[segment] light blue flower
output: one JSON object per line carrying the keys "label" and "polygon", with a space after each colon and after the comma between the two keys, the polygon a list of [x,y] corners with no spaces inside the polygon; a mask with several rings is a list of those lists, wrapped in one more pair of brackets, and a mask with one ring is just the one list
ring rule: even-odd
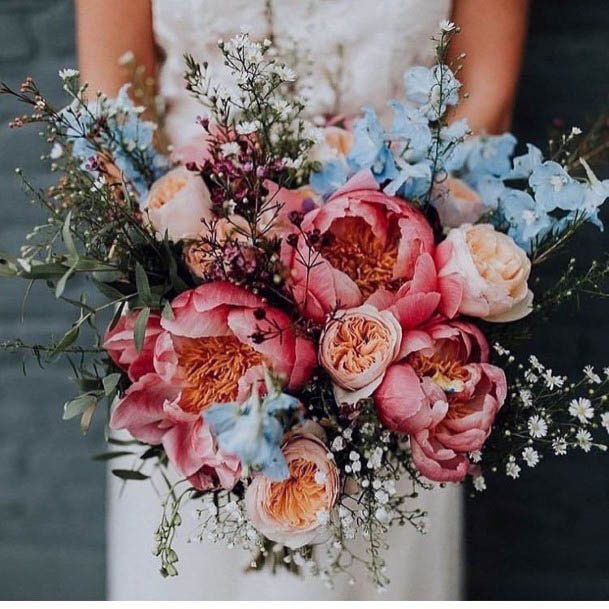
{"label": "light blue flower", "polygon": [[472,138],[469,151],[466,162],[466,170],[470,173],[469,180],[475,183],[479,177],[486,175],[491,175],[500,178],[505,177],[510,171],[512,167],[510,160],[517,142],[516,138],[510,133],[505,133],[500,135],[484,135],[477,138]]}
{"label": "light blue flower", "polygon": [[310,180],[310,184],[314,191],[326,199],[329,196],[345,184],[348,179],[350,174],[350,170],[344,159],[333,159],[323,163],[321,171],[312,174]]}
{"label": "light blue flower", "polygon": [[583,203],[580,210],[585,214],[587,221],[589,221],[599,228],[600,231],[604,230],[603,224],[598,215],[599,209],[609,197],[609,180],[600,181],[596,176],[588,164],[584,159],[579,159],[586,171],[589,183],[586,188],[586,192]]}
{"label": "light blue flower", "polygon": [[506,193],[506,187],[503,181],[492,176],[484,176],[479,179],[476,186],[476,189],[480,197],[486,208],[493,210],[497,209],[502,196]]}
{"label": "light blue flower", "polygon": [[391,129],[386,136],[392,141],[392,148],[399,157],[410,163],[422,161],[427,155],[432,141],[432,135],[427,118],[418,110],[396,101],[391,101],[388,105],[393,109],[394,117]]}
{"label": "light blue flower", "polygon": [[425,160],[415,164],[404,163],[399,169],[397,174],[384,189],[384,193],[393,196],[397,194],[403,198],[410,200],[419,198],[425,195],[429,190],[431,183],[431,161]]}
{"label": "light blue flower", "polygon": [[354,142],[351,150],[347,157],[347,162],[354,172],[364,169],[370,169],[379,182],[393,178],[396,173],[395,163],[387,142],[387,138],[382,126],[373,108],[367,107],[364,111],[364,116],[355,123],[353,132],[354,136]]}
{"label": "light blue flower", "polygon": [[554,224],[553,220],[539,204],[526,192],[507,188],[500,199],[500,210],[510,225],[508,233],[522,248],[529,252],[534,241],[542,238],[551,231]]}
{"label": "light blue flower", "polygon": [[535,193],[536,200],[543,206],[546,211],[551,211],[557,208],[568,211],[575,211],[582,208],[586,194],[586,187],[569,176],[561,165],[553,161],[546,161],[537,167],[530,176],[529,183]]}
{"label": "light blue flower", "polygon": [[543,160],[542,152],[532,144],[527,144],[527,153],[513,158],[513,167],[504,178],[508,179],[528,179],[533,172],[540,166]]}
{"label": "light blue flower", "polygon": [[406,71],[404,75],[404,87],[408,101],[416,105],[423,114],[433,121],[437,120],[446,112],[447,106],[458,104],[458,92],[461,85],[447,65],[439,64],[431,68],[420,66],[415,66]]}
{"label": "light blue flower", "polygon": [[261,400],[255,389],[243,406],[233,403],[213,405],[204,411],[203,418],[209,424],[221,450],[226,453],[237,455],[243,464],[263,473],[267,477],[276,481],[286,479],[289,474],[286,462],[281,450],[284,429],[275,415],[280,412],[295,409],[298,405],[298,400],[292,396],[273,390]]}
{"label": "light blue flower", "polygon": [[[130,183],[140,197],[145,197],[152,182],[162,176],[169,168],[169,161],[154,149],[153,141],[156,124],[142,120],[140,111],[133,104],[128,95],[129,84],[120,88],[116,99],[103,99],[89,103],[86,107],[76,101],[62,112],[62,117],[66,123],[66,137],[71,143],[74,156],[83,160],[84,169],[89,158],[98,154],[99,148],[112,156],[113,163],[120,171],[123,179]],[[104,119],[105,129],[100,129],[96,137],[97,146],[82,135],[93,128],[98,119]]]}

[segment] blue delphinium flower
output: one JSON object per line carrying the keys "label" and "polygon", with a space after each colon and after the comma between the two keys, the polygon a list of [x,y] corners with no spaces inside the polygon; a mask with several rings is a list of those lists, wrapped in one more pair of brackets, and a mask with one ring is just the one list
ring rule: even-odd
{"label": "blue delphinium flower", "polygon": [[528,193],[518,190],[506,188],[500,199],[500,210],[510,225],[508,233],[518,245],[529,252],[534,241],[542,238],[552,230],[554,221],[540,205]]}
{"label": "blue delphinium flower", "polygon": [[345,184],[349,177],[351,172],[347,164],[343,158],[338,158],[327,161],[322,165],[322,169],[318,172],[312,174],[310,180],[310,185],[316,193],[325,198],[329,196]]}
{"label": "blue delphinium flower", "polygon": [[282,425],[275,415],[279,412],[295,409],[298,405],[298,400],[292,396],[274,390],[262,399],[255,388],[249,399],[242,405],[233,403],[212,405],[203,414],[204,420],[209,424],[218,442],[220,448],[224,453],[237,455],[243,464],[263,473],[266,477],[277,481],[286,479],[289,474],[286,462],[280,448],[284,432]]}
{"label": "blue delphinium flower", "polygon": [[546,161],[538,166],[530,176],[529,183],[535,193],[535,198],[546,211],[551,211],[557,208],[568,211],[575,211],[582,208],[586,194],[586,187],[569,176],[561,165],[553,161]]}
{"label": "blue delphinium flower", "polygon": [[405,105],[397,101],[391,101],[388,105],[393,109],[394,116],[391,128],[386,137],[391,140],[395,154],[409,163],[416,163],[427,157],[432,140],[432,135],[428,120],[419,110]]}
{"label": "blue delphinium flower", "polygon": [[447,106],[458,104],[458,93],[461,85],[448,66],[439,64],[431,68],[420,66],[412,67],[404,73],[404,86],[407,99],[418,107],[421,112],[432,121],[437,120],[446,112]]}
{"label": "blue delphinium flower", "polygon": [[599,209],[609,197],[609,180],[600,181],[594,173],[589,165],[584,159],[580,159],[580,162],[585,169],[587,174],[589,185],[586,189],[585,197],[580,210],[585,214],[586,220],[591,222],[601,230],[604,230],[603,224],[598,216]]}
{"label": "blue delphinium flower", "polygon": [[393,178],[397,173],[393,156],[389,148],[385,132],[373,108],[367,107],[364,111],[364,116],[355,123],[353,131],[354,137],[354,142],[351,150],[347,156],[347,161],[352,170],[356,172],[362,169],[370,169],[378,182]]}
{"label": "blue delphinium flower", "polygon": [[542,152],[535,146],[531,144],[527,144],[527,153],[513,158],[513,167],[504,178],[508,179],[528,179],[533,172],[540,166],[543,160]]}
{"label": "blue delphinium flower", "polygon": [[163,175],[169,166],[168,160],[154,149],[153,140],[156,124],[141,119],[141,109],[135,107],[128,95],[129,85],[123,85],[115,99],[104,99],[89,103],[86,108],[76,101],[61,113],[67,124],[66,135],[73,145],[73,155],[83,160],[83,168],[87,168],[89,158],[98,154],[98,148],[82,134],[94,128],[97,121],[104,118],[104,129],[98,129],[99,148],[111,154],[113,163],[121,172],[123,179],[130,183],[138,195],[142,198],[146,196],[150,183]]}
{"label": "blue delphinium flower", "polygon": [[503,179],[512,169],[511,159],[517,140],[510,132],[499,135],[484,135],[471,139],[465,165],[465,169],[469,175],[465,176],[468,182],[475,184],[480,177],[490,175]]}
{"label": "blue delphinium flower", "polygon": [[431,163],[428,159],[415,164],[404,163],[400,165],[397,175],[389,183],[384,189],[384,192],[392,196],[397,194],[406,199],[413,199],[421,197],[427,193],[431,184]]}

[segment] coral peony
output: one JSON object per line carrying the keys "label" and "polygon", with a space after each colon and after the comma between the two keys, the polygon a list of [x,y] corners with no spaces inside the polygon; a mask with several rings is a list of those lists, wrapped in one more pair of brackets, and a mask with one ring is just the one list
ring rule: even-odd
{"label": "coral peony", "polygon": [[382,193],[370,172],[363,171],[357,174],[322,206],[305,215],[301,227],[309,242],[301,234],[296,243],[285,240],[282,249],[282,259],[290,271],[289,287],[306,316],[320,322],[334,309],[358,306],[370,295],[380,288],[395,291],[413,275],[416,261],[421,254],[434,251],[434,241],[432,229],[422,214],[413,206],[396,197],[392,197]]}
{"label": "coral peony", "polygon": [[297,389],[307,381],[316,363],[315,349],[312,343],[294,334],[289,317],[279,310],[266,306],[260,298],[227,282],[213,282],[183,293],[172,302],[173,318],[160,321],[164,331],[157,338],[153,360],[154,372],[143,376],[129,388],[112,412],[111,425],[113,429],[126,429],[136,438],[149,443],[163,443],[171,461],[184,476],[192,476],[203,466],[199,440],[195,434],[201,412],[212,404],[243,400],[250,393],[252,384],[263,378],[263,366],[267,367],[291,389]]}
{"label": "coral peony", "polygon": [[160,323],[160,315],[156,313],[151,313],[148,319],[143,345],[139,353],[136,348],[134,337],[135,322],[140,311],[131,311],[120,317],[115,325],[107,330],[104,337],[103,347],[116,365],[126,372],[133,383],[146,373],[154,372],[153,359],[154,347],[158,336],[162,331]]}

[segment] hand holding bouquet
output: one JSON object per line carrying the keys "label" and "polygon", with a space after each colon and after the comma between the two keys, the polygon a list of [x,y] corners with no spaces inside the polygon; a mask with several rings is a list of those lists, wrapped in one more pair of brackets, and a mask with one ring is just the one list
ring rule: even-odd
{"label": "hand holding bouquet", "polygon": [[[155,537],[163,575],[176,575],[178,558],[170,544],[181,521],[179,510],[187,501],[198,506],[202,537],[254,551],[253,568],[280,564],[330,579],[363,561],[377,586],[386,586],[381,540],[391,524],[412,525],[423,532],[425,515],[417,504],[417,489],[472,479],[475,488],[483,491],[487,469],[517,478],[523,466],[535,466],[542,455],[605,446],[592,434],[609,425],[609,375],[586,368],[582,379],[573,383],[544,367],[533,355],[520,364],[509,350],[526,329],[577,291],[598,291],[608,267],[595,263],[581,276],[570,262],[557,286],[533,295],[540,268],[587,221],[602,227],[597,212],[609,194],[609,182],[598,180],[587,163],[585,142],[574,129],[546,159],[534,145],[515,158],[516,139],[510,134],[472,136],[465,121],[447,122],[446,112],[458,102],[460,84],[444,58],[455,25],[445,23],[437,41],[438,65],[411,69],[404,76],[405,100],[389,102],[394,122],[384,126],[371,108],[348,129],[306,120],[297,75],[281,61],[269,41],[253,42],[245,33],[219,46],[236,85],[233,92],[215,84],[206,67],[186,57],[185,87],[202,103],[201,138],[184,148],[162,152],[155,147],[157,125],[144,120],[123,89],[117,99],[90,95],[73,70],[59,74],[72,101],[64,110],[55,111],[29,78],[19,92],[2,88],[34,108],[12,124],[42,121],[59,181],[46,195],[29,187],[50,215],[46,224],[34,228],[19,256],[2,255],[0,274],[47,282],[59,300],[75,307],[79,316],[63,337],[50,347],[6,341],[5,348],[34,351],[40,359],[67,356],[74,361],[82,394],[64,405],[64,418],[80,417],[83,432],[104,400],[109,404],[109,442],[121,447],[103,457],[127,459],[133,467],[113,470],[125,480],[163,479],[168,485],[163,519]],[[106,298],[102,304],[68,294],[81,275]],[[104,312],[114,313],[108,327],[99,331]],[[128,430],[132,441],[113,437],[117,430]],[[353,542],[357,536],[367,542],[364,555]]]}

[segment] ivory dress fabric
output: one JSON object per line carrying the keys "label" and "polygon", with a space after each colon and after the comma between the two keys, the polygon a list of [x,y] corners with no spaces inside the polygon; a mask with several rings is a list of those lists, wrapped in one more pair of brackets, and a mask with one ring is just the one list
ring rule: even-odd
{"label": "ivory dress fabric", "polygon": [[[217,40],[228,39],[245,27],[255,39],[272,38],[286,56],[296,52],[302,63],[296,68],[307,75],[304,79],[312,115],[357,114],[365,104],[373,107],[382,117],[389,99],[402,97],[402,74],[411,65],[432,63],[434,46],[430,39],[450,11],[450,0],[218,0],[153,0],[155,38],[165,57],[159,75],[160,92],[167,102],[166,132],[174,145],[185,144],[201,130],[194,122],[201,109],[183,87],[183,53],[188,52],[208,62],[217,79],[224,78]],[[345,578],[338,578],[332,591],[325,588],[319,578],[302,580],[286,572],[276,577],[266,572],[243,574],[249,554],[219,545],[188,541],[197,531],[194,505],[185,507],[177,545],[180,576],[165,580],[158,574],[158,559],[152,555],[153,536],[161,516],[160,499],[146,481],[124,484],[110,475],[108,491],[107,558],[109,600],[452,600],[460,598],[462,575],[462,515],[461,494],[457,486],[422,494],[420,501],[430,514],[430,532],[423,536],[410,527],[394,527],[388,536],[391,549],[385,553],[391,585],[380,597],[362,570],[351,586]]]}

